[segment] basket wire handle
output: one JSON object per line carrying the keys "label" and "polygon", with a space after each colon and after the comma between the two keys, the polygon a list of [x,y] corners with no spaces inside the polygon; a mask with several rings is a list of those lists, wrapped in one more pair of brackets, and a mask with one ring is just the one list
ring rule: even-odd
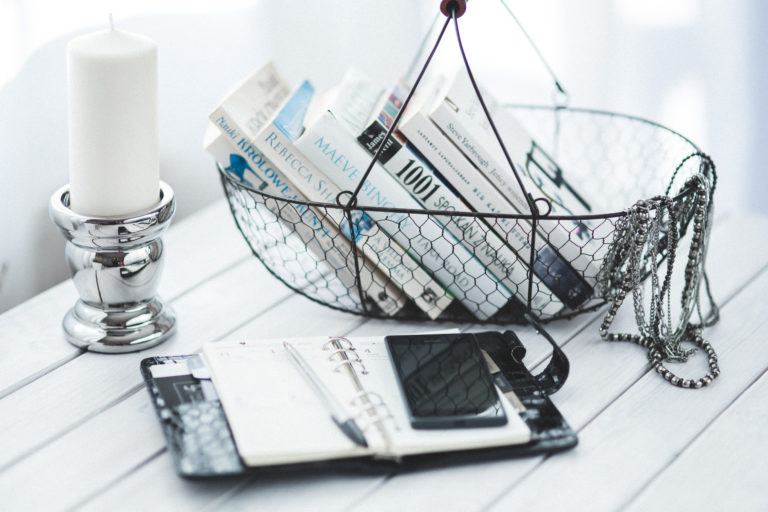
{"label": "basket wire handle", "polygon": [[539,60],[543,65],[552,79],[556,90],[553,93],[553,101],[557,109],[567,108],[569,101],[569,95],[562,85],[561,81],[557,77],[554,71],[522,24],[507,4],[505,0],[500,0],[501,3],[512,18],[527,41],[536,54]]}
{"label": "basket wire handle", "polygon": [[438,29],[441,12],[437,11],[435,14],[428,30],[422,39],[418,49],[414,54],[406,72],[406,76],[409,83],[411,82],[411,79],[416,72],[417,66],[419,65],[421,56],[425,53],[430,36]]}
{"label": "basket wire handle", "polygon": [[466,0],[441,0],[440,10],[446,17],[451,18],[453,15],[457,18],[462,16],[466,10]]}
{"label": "basket wire handle", "polygon": [[[431,62],[434,55],[441,42],[449,23],[453,20],[458,44],[464,65],[475,92],[497,140],[514,175],[518,185],[524,196],[532,216],[532,221],[529,262],[529,274],[527,296],[527,310],[531,311],[532,298],[533,292],[532,274],[536,257],[536,240],[537,226],[540,213],[536,204],[536,200],[549,201],[545,198],[535,198],[528,192],[523,183],[518,171],[513,163],[489,112],[470,67],[461,39],[457,18],[463,13],[462,6],[466,9],[464,2],[454,1],[441,2],[441,10],[446,16],[446,20],[439,33],[438,37],[407,96],[382,140],[387,141],[397,127],[400,120]],[[369,164],[351,195],[349,200],[344,207],[348,214],[356,203],[358,195],[367,178],[378,160],[385,146],[384,141],[377,148]],[[551,206],[546,210],[551,210]]]}
{"label": "basket wire handle", "polygon": [[484,113],[487,119],[496,139],[500,146],[504,154],[505,158],[515,177],[519,187],[527,201],[531,213],[534,217],[538,216],[538,210],[534,203],[534,199],[526,189],[524,185],[517,169],[513,162],[493,120],[487,107],[484,99],[477,84],[468,61],[461,38],[457,18],[454,13],[453,18],[459,50],[466,70],[474,91],[482,107]]}
{"label": "basket wire handle", "polygon": [[536,204],[537,201],[542,201],[548,204],[547,213],[551,212],[551,205],[547,198],[535,198],[529,193],[524,185],[519,173],[511,158],[488,109],[473,74],[464,49],[456,16],[453,17],[458,45],[464,65],[473,88],[496,139],[500,146],[507,162],[527,203],[531,213],[531,225],[530,248],[528,267],[528,287],[526,301],[527,310],[531,311],[533,292],[533,274],[536,258],[536,245],[537,227],[540,216],[540,212]]}
{"label": "basket wire handle", "polygon": [[560,122],[560,111],[567,108],[570,102],[570,95],[565,89],[552,68],[520,21],[508,5],[505,0],[499,0],[513,20],[530,46],[533,50],[551,78],[555,88],[552,93],[552,99],[554,107],[554,123],[553,146],[553,154],[556,159],[559,158]]}
{"label": "basket wire handle", "polygon": [[385,142],[389,140],[398,123],[423,77],[435,53],[441,42],[449,22],[451,18],[447,18],[439,34],[435,43],[417,77],[406,98],[385,135],[375,152],[369,164],[351,195],[350,200],[346,208],[349,209],[355,201],[362,187],[373,168],[385,146]]}

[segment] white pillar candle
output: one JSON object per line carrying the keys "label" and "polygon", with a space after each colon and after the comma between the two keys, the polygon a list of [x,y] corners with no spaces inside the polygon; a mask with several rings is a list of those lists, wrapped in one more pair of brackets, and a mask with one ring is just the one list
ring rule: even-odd
{"label": "white pillar candle", "polygon": [[77,213],[98,216],[125,216],[146,211],[159,202],[159,172],[157,104],[157,46],[150,38],[112,29],[73,38],[68,45],[69,135],[70,208]]}

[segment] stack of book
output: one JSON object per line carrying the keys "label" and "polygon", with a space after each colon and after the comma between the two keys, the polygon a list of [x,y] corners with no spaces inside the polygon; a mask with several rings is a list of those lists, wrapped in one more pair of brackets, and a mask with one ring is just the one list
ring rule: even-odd
{"label": "stack of book", "polygon": [[[476,215],[471,212],[530,215],[530,209],[508,162],[512,160],[526,189],[536,197],[546,197],[551,205],[550,215],[582,215],[592,213],[587,196],[565,180],[562,169],[501,105],[484,92],[485,102],[504,141],[507,152],[499,145],[468,79],[462,74],[450,79],[438,75],[419,85],[389,140],[383,141],[410,89],[402,80],[388,91],[358,71],[350,70],[336,88],[319,94],[309,80],[292,89],[271,62],[238,85],[211,114],[204,144],[223,169],[247,186],[268,195],[293,201],[290,210],[271,200],[262,206],[287,223],[309,253],[325,264],[345,287],[363,289],[367,299],[392,316],[410,303],[434,320],[451,308],[464,308],[479,320],[489,320],[504,307],[523,308],[527,307],[529,278],[532,286],[531,310],[536,316],[549,317],[565,309],[579,309],[591,298],[607,236],[587,221],[541,219],[534,238],[532,223],[524,218]],[[384,147],[357,195],[353,215],[341,208],[325,208],[311,203],[337,204],[349,199],[382,142]],[[404,209],[428,213],[401,213],[392,209]]]}

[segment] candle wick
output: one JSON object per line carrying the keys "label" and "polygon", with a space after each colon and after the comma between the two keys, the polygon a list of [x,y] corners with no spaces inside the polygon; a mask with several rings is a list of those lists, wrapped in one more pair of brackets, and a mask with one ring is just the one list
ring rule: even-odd
{"label": "candle wick", "polygon": [[111,13],[109,13],[109,20],[110,28],[113,32],[115,30],[114,23],[113,14]]}

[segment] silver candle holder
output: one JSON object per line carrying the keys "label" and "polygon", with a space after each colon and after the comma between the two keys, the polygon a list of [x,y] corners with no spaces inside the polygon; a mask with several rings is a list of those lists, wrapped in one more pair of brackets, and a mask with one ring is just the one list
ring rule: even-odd
{"label": "silver candle holder", "polygon": [[156,346],[170,337],[175,332],[176,320],[173,310],[156,295],[164,261],[162,234],[168,227],[175,210],[174,192],[168,184],[160,182],[160,202],[148,212],[128,217],[97,217],[78,214],[69,208],[69,184],[53,193],[49,206],[50,217],[67,239],[65,254],[69,271],[80,298],[64,317],[62,324],[66,339],[76,346],[92,351],[106,353],[121,353],[137,351]]}

